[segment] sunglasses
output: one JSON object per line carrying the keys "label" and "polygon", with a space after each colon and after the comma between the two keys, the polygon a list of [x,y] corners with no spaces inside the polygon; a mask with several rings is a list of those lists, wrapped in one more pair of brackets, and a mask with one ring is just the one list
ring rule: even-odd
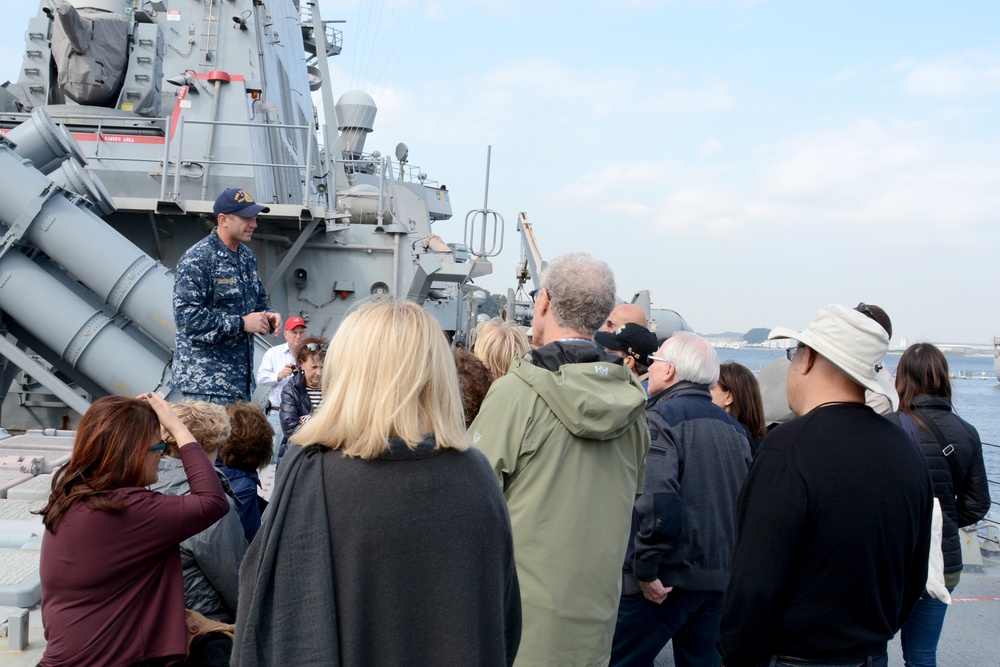
{"label": "sunglasses", "polygon": [[329,345],[325,344],[310,343],[303,346],[305,349],[312,352],[321,351],[327,351]]}
{"label": "sunglasses", "polygon": [[537,288],[528,292],[528,295],[531,299],[532,303],[534,303],[536,298],[536,295],[546,288]]}
{"label": "sunglasses", "polygon": [[167,446],[165,442],[160,442],[159,444],[151,446],[147,449],[151,452],[157,452],[161,457],[164,456]]}
{"label": "sunglasses", "polygon": [[793,361],[794,358],[797,352],[800,348],[805,347],[803,343],[799,343],[796,347],[790,347],[786,349],[786,357],[789,361]]}

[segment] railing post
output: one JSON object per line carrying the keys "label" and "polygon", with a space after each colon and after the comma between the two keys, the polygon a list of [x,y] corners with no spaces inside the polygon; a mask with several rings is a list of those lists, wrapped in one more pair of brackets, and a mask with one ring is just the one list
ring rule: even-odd
{"label": "railing post", "polygon": [[174,189],[173,193],[176,200],[180,195],[179,184],[181,164],[182,164],[183,139],[185,124],[185,119],[182,113],[179,120],[178,131],[177,154],[174,177]]}

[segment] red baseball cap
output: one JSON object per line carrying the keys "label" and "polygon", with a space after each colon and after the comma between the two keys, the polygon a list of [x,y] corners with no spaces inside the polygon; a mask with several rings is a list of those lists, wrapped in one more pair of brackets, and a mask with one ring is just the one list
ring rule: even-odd
{"label": "red baseball cap", "polygon": [[306,327],[306,323],[303,318],[295,316],[288,318],[285,324],[285,331],[289,331],[298,326]]}

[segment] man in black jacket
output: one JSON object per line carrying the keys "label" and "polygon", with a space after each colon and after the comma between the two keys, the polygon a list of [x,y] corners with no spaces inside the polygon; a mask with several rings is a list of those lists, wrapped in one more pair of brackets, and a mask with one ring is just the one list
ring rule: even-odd
{"label": "man in black jacket", "polygon": [[865,405],[865,388],[887,395],[894,408],[898,399],[892,384],[878,375],[889,344],[885,329],[864,315],[844,306],[826,306],[802,333],[777,327],[769,337],[800,340],[792,354],[787,383],[788,401],[797,418],[775,428],[762,444],[740,497],[738,538],[718,642],[726,667],[804,665],[886,665],[886,644],[899,629],[925,588],[933,501],[927,470],[919,451],[902,430]]}
{"label": "man in black jacket", "polygon": [[719,665],[720,657],[715,648],[724,591],[728,582],[730,557],[735,541],[736,500],[751,460],[750,447],[743,427],[712,402],[709,387],[719,379],[719,361],[711,345],[691,332],[678,332],[665,342],[650,359],[647,411],[651,442],[642,494],[634,506],[632,530],[623,570],[623,586],[610,664],[614,666],[648,666],[671,638],[676,667],[708,667]]}

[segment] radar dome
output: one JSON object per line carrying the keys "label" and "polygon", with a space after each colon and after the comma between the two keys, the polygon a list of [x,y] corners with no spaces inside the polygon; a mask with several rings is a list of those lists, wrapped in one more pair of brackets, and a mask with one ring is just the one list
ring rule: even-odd
{"label": "radar dome", "polygon": [[353,90],[342,95],[335,105],[340,130],[355,129],[372,132],[375,117],[377,110],[376,104],[372,97],[363,91]]}

